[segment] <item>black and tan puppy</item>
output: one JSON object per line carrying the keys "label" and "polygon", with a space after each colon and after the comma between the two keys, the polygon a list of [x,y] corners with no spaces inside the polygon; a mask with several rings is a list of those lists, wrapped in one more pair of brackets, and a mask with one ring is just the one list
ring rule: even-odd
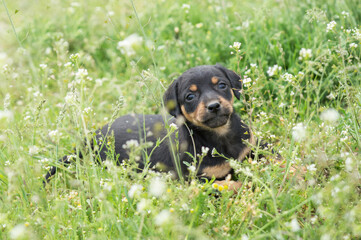
{"label": "black and tan puppy", "polygon": [[[250,128],[243,123],[239,116],[234,112],[233,105],[234,97],[240,98],[240,91],[242,86],[240,76],[218,64],[194,67],[184,73],[170,85],[164,96],[164,103],[171,116],[164,121],[162,115],[126,115],[115,120],[110,126],[106,125],[97,133],[95,142],[99,147],[96,153],[101,160],[106,160],[108,149],[101,144],[111,135],[114,140],[115,147],[114,154],[119,164],[129,157],[126,147],[129,140],[135,140],[140,144],[146,142],[156,142],[167,134],[165,125],[178,122],[178,149],[174,144],[174,133],[168,140],[162,141],[158,147],[151,146],[145,147],[143,156],[139,161],[139,169],[145,168],[145,157],[150,155],[148,163],[152,167],[158,164],[168,171],[172,171],[177,175],[188,175],[187,163],[193,163],[195,159],[190,156],[196,156],[202,152],[202,147],[209,148],[208,152],[201,162],[198,168],[197,177],[216,178],[220,183],[233,171],[225,158],[220,156],[212,156],[211,152],[214,148],[221,154],[228,158],[237,159],[241,161],[250,153],[250,149],[245,141],[256,144]],[[56,171],[56,167],[53,167],[46,176],[46,182]],[[67,156],[59,161],[69,163]]]}

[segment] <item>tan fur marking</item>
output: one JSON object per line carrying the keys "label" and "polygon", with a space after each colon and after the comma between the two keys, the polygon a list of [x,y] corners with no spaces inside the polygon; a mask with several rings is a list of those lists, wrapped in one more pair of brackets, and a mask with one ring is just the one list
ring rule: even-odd
{"label": "tan fur marking", "polygon": [[201,118],[205,113],[206,109],[204,104],[203,102],[199,104],[199,105],[194,112],[190,113],[188,113],[185,109],[184,105],[181,106],[181,110],[185,118],[190,122],[191,122],[196,125],[203,128],[214,132],[219,135],[224,135],[228,133],[229,129],[229,120],[225,125],[215,128],[211,128],[203,124]]}
{"label": "tan fur marking", "polygon": [[189,89],[194,92],[197,91],[197,86],[194,84],[192,84]]}
{"label": "tan fur marking", "polygon": [[213,177],[218,178],[222,178],[226,176],[231,171],[231,167],[229,163],[227,162],[222,164],[213,166],[205,167],[202,172],[203,172],[203,176],[205,176],[211,178]]}
{"label": "tan fur marking", "polygon": [[[219,135],[224,135],[228,133],[229,129],[229,123],[228,121],[225,125],[215,128],[210,128],[202,123],[202,121],[203,117],[206,112],[206,107],[205,105],[202,101],[197,107],[195,111],[191,113],[188,113],[185,109],[184,105],[181,106],[181,110],[185,118],[189,121],[196,125],[214,132]],[[219,97],[220,104],[225,108],[229,109],[231,113],[232,111],[233,113],[233,97],[231,101],[231,102],[226,100],[222,97]]]}
{"label": "tan fur marking", "polygon": [[[246,156],[250,153],[251,149],[249,146],[246,146],[240,153],[238,159],[239,161],[243,161]],[[250,129],[249,132],[250,136],[249,140],[248,140],[251,145],[255,145],[256,143],[253,133],[252,133]]]}
{"label": "tan fur marking", "polygon": [[212,131],[221,136],[224,135],[226,135],[228,133],[229,129],[229,120],[225,125],[215,128],[211,129]]}
{"label": "tan fur marking", "polygon": [[232,97],[231,101],[233,106],[234,100],[234,94],[233,90],[231,90]]}
{"label": "tan fur marking", "polygon": [[231,101],[229,101],[222,97],[219,97],[219,99],[221,106],[222,106],[227,109],[231,111],[232,113],[233,111],[233,99],[232,97]]}
{"label": "tan fur marking", "polygon": [[217,84],[219,80],[217,77],[212,77],[212,79],[211,80],[213,84]]}
{"label": "tan fur marking", "polygon": [[202,101],[197,107],[194,112],[190,113],[188,113],[185,109],[184,105],[181,106],[181,110],[186,119],[194,124],[198,126],[204,127],[200,118],[204,113],[206,109],[204,104]]}

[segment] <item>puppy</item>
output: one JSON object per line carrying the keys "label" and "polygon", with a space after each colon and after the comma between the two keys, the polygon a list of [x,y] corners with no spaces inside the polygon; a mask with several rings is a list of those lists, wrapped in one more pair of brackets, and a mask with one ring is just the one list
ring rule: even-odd
{"label": "puppy", "polygon": [[[235,190],[239,187],[240,183],[229,181],[227,176],[232,173],[232,168],[225,158],[232,158],[241,161],[252,152],[248,144],[255,145],[256,143],[250,128],[246,125],[234,111],[233,104],[235,98],[239,99],[242,86],[241,79],[236,73],[218,64],[194,67],[185,72],[169,86],[163,97],[164,104],[171,116],[164,117],[160,115],[127,115],[120,117],[110,124],[97,131],[94,143],[91,147],[93,148],[100,161],[104,161],[111,152],[119,165],[125,159],[129,158],[127,147],[130,143],[136,143],[145,146],[137,164],[140,168],[161,166],[162,170],[171,171],[176,177],[183,177],[189,174],[188,166],[193,163],[196,158],[197,154],[202,154],[202,147],[204,157],[197,165],[197,177],[209,179],[215,178],[218,184],[229,184],[231,189]],[[167,135],[167,125],[178,123],[178,129],[173,133]],[[104,143],[111,137],[114,141],[114,150],[110,151]],[[52,167],[45,177],[45,183],[56,173],[56,167]],[[64,164],[70,163],[67,156],[59,160]],[[214,148],[219,154],[211,156]],[[153,142],[153,146],[145,143]],[[208,149],[208,152],[203,149]]]}

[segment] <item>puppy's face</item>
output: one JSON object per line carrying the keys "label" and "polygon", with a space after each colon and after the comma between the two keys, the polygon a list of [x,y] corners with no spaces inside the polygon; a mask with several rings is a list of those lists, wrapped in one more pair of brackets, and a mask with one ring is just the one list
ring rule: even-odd
{"label": "puppy's face", "polygon": [[207,129],[216,129],[226,125],[233,111],[233,106],[234,96],[239,97],[239,91],[241,87],[240,77],[233,72],[219,65],[214,66],[201,66],[190,69],[184,73],[176,80],[173,83],[167,91],[164,97],[164,101],[170,112],[173,116],[183,115],[188,121],[197,126]]}

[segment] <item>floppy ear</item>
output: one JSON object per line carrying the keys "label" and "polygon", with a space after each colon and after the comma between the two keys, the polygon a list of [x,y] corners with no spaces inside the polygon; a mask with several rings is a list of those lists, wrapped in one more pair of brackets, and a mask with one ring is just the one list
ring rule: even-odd
{"label": "floppy ear", "polygon": [[176,117],[181,114],[181,111],[178,102],[178,79],[177,79],[172,82],[172,83],[168,88],[163,96],[163,99],[164,105],[167,110],[172,116]]}
{"label": "floppy ear", "polygon": [[228,69],[217,63],[215,66],[217,68],[222,71],[229,80],[232,88],[233,90],[233,92],[237,99],[240,99],[240,92],[239,92],[242,88],[242,84],[240,76],[235,73],[235,72]]}

